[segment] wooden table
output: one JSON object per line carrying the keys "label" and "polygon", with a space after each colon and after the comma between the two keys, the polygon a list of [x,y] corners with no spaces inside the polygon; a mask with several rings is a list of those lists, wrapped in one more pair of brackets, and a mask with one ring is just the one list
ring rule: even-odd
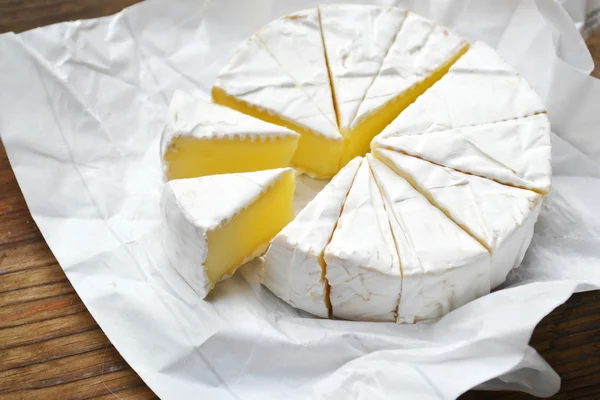
{"label": "wooden table", "polygon": [[[116,351],[84,306],[44,241],[30,214],[8,161],[4,147],[0,143],[0,400],[17,399],[150,399],[156,397]],[[563,378],[562,390],[555,399],[600,399],[600,292],[590,292],[576,295],[542,321],[533,335],[532,344]],[[90,18],[114,13],[138,0],[0,0],[0,32],[25,30],[39,26],[71,19]],[[531,396],[515,393],[469,392],[462,399],[531,399]],[[596,65],[600,67],[600,30],[587,42],[596,59]],[[596,67],[595,76],[600,77],[600,69]]]}

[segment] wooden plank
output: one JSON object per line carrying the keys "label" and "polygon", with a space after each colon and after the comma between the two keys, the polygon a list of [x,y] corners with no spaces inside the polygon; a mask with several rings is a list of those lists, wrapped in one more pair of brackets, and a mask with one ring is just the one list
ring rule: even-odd
{"label": "wooden plank", "polygon": [[[0,171],[7,170],[11,170],[10,163],[7,155],[5,150],[4,143],[3,145],[1,138],[0,140]],[[0,33],[2,32],[1,30]]]}
{"label": "wooden plank", "polygon": [[[0,246],[0,276],[14,272],[28,270],[48,265],[57,264],[56,259],[50,250],[40,234],[28,240],[24,240],[16,244],[12,243],[7,243]],[[3,284],[0,278],[0,286]]]}
{"label": "wooden plank", "polygon": [[0,217],[7,215],[24,214],[28,214],[29,212],[26,202],[24,198],[21,193],[17,193],[9,196],[0,195]]}
{"label": "wooden plank", "polygon": [[136,400],[155,399],[159,398],[147,387],[143,383],[139,385],[141,386],[119,390],[111,390],[110,394],[95,396],[88,399],[97,400],[113,400],[117,399],[124,400]]}
{"label": "wooden plank", "polygon": [[45,388],[66,383],[73,382],[92,377],[96,377],[107,373],[131,369],[112,345],[104,345],[103,348],[72,356],[51,360],[41,363],[33,364],[0,372],[0,392],[12,392],[27,389],[34,389]]}
{"label": "wooden plank", "polygon": [[4,157],[0,156],[0,159],[5,158],[6,163],[3,167],[2,164],[4,164],[0,161],[0,188],[2,189],[0,192],[0,198],[14,195],[22,193],[19,186],[13,171],[9,166],[7,158],[6,153],[1,153]]}
{"label": "wooden plank", "polygon": [[135,373],[132,369],[124,369],[119,371],[105,373],[100,375],[74,381],[57,385],[38,388],[26,389],[0,394],[0,399],[5,400],[22,400],[26,398],[41,399],[79,400],[98,399],[103,400],[107,399],[112,400],[119,399],[140,400],[153,399],[157,398],[152,392]]}
{"label": "wooden plank", "polygon": [[[45,393],[49,395],[61,390],[60,386],[70,383],[78,383],[79,390],[83,390],[87,397],[97,394],[102,394],[106,392],[93,393],[85,384],[89,378],[97,378],[96,381],[102,382],[107,374],[121,371],[126,378],[120,385],[127,386],[133,383],[139,383],[139,377],[133,381],[134,373],[112,345],[104,348],[75,356],[58,359],[0,372],[0,389],[0,393],[9,393],[27,389],[47,389],[43,391],[34,391],[38,394]],[[5,387],[1,385],[3,381],[11,381],[17,383]],[[77,386],[72,388],[77,390]],[[49,397],[54,399],[59,397]]]}
{"label": "wooden plank", "polygon": [[41,26],[63,21],[96,17],[112,14],[117,12],[129,5],[136,4],[139,0],[112,0],[90,1],[54,0],[13,0],[0,2],[0,32],[13,31],[19,32]]}
{"label": "wooden plank", "polygon": [[0,330],[0,351],[16,347],[25,346],[75,334],[99,328],[96,322],[87,310],[83,310],[78,313],[69,314],[27,324],[23,324],[5,328]]}
{"label": "wooden plank", "polygon": [[25,303],[10,305],[0,308],[0,329],[18,326],[34,322],[43,321],[76,313],[87,310],[79,298],[76,293],[72,293],[47,299],[38,300]]}
{"label": "wooden plank", "polygon": [[100,329],[96,328],[91,330],[81,332],[70,335],[22,346],[2,350],[2,357],[0,357],[0,372],[15,368],[20,368],[29,365],[43,363],[48,361],[106,348],[110,343],[108,339]]}
{"label": "wooden plank", "polygon": [[[63,280],[53,283],[39,283],[33,286],[21,289],[7,291],[0,294],[0,308],[4,307],[38,300],[47,299],[68,294],[74,293],[75,290],[65,276]],[[61,271],[59,266],[54,267]]]}
{"label": "wooden plank", "polygon": [[[2,283],[0,286],[0,296],[13,291],[65,281],[67,278],[64,272],[58,264],[51,264],[46,266],[42,266],[27,270],[18,271],[6,274],[2,278]],[[5,305],[0,299],[0,308]]]}
{"label": "wooden plank", "polygon": [[40,237],[41,235],[37,227],[30,214],[26,214],[8,215],[0,217],[0,226],[3,226],[0,230],[0,245],[15,243],[21,241]]}
{"label": "wooden plank", "polygon": [[25,397],[33,396],[34,399],[88,400],[89,399],[128,399],[132,400],[147,399],[155,399],[157,398],[144,384],[131,368],[125,370],[108,373],[102,375],[54,386],[12,392],[5,395],[0,394],[1,400],[21,400]]}

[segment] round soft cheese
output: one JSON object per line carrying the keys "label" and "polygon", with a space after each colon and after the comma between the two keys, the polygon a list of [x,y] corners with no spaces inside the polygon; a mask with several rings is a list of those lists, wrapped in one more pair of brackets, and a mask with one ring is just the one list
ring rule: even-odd
{"label": "round soft cheese", "polygon": [[[213,102],[253,117],[232,119],[233,129],[240,132],[254,131],[253,126],[244,127],[245,121],[262,121],[288,129],[278,134],[297,134],[300,139],[290,162],[297,171],[331,182],[284,228],[274,237],[262,260],[261,282],[275,295],[296,308],[322,318],[408,323],[440,317],[485,294],[504,282],[511,270],[519,266],[531,241],[536,220],[551,186],[551,132],[543,103],[527,82],[490,47],[481,41],[471,43],[441,25],[400,8],[368,5],[327,5],[278,18],[241,43],[215,81],[212,91]],[[193,268],[193,260],[185,259],[186,268]]]}

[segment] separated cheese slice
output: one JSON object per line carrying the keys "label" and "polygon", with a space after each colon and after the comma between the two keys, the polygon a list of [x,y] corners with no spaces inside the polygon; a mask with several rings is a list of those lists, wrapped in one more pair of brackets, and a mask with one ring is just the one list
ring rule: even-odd
{"label": "separated cheese slice", "polygon": [[427,161],[392,151],[377,149],[375,155],[379,157],[395,171],[406,179],[454,221],[486,247],[492,253],[491,287],[495,287],[504,282],[509,271],[520,265],[533,234],[533,228],[541,207],[542,196],[532,191],[504,185],[491,180],[463,173],[433,164]]}
{"label": "separated cheese slice", "polygon": [[551,138],[549,121],[545,113],[533,116],[494,123],[421,134],[379,138],[373,142],[373,146],[397,151],[463,172],[494,180],[501,183],[532,190],[543,194],[549,191],[551,184]]}
{"label": "separated cheese slice", "polygon": [[326,277],[330,285],[330,297],[333,315],[340,318],[370,321],[395,321],[397,306],[401,288],[401,275],[398,257],[381,195],[372,175],[368,162],[363,160],[352,185],[330,243],[325,249]]}
{"label": "separated cheese slice", "polygon": [[238,267],[263,253],[271,240],[283,227],[293,219],[293,200],[295,184],[294,171],[290,168],[285,168],[256,172],[216,175],[197,178],[172,180],[165,184],[161,200],[161,208],[163,216],[165,249],[170,263],[186,281],[202,298],[206,297],[216,282],[232,275]]}
{"label": "separated cheese slice", "polygon": [[339,169],[339,162],[343,149],[343,139],[336,126],[323,112],[282,66],[271,55],[259,37],[255,34],[242,43],[218,76],[212,90],[213,101],[265,121],[289,128],[302,135],[292,161],[293,165],[312,176],[321,178],[332,177]]}
{"label": "separated cheese slice", "polygon": [[271,245],[264,257],[262,283],[276,295],[291,305],[295,307],[324,318],[330,316],[331,306],[329,300],[329,286],[325,277],[325,265],[323,253],[331,238],[344,204],[361,162],[361,158],[356,158],[346,165],[318,195],[272,240]]}
{"label": "separated cheese slice", "polygon": [[289,165],[297,146],[299,135],[284,127],[268,123],[225,107],[195,99],[184,92],[176,91],[169,109],[169,119],[163,132],[161,147],[166,180],[196,177],[215,174],[254,171],[285,167]]}
{"label": "separated cheese slice", "polygon": [[478,41],[450,68],[449,72],[423,94],[382,131],[381,136],[394,136],[406,134],[445,130],[519,118],[545,112],[541,99],[523,78],[516,73],[491,47]]}
{"label": "separated cheese slice", "polygon": [[357,113],[360,104],[381,68],[383,61],[391,46],[406,16],[406,11],[400,8],[362,5],[327,5],[320,7],[321,26],[337,111],[339,127],[345,136],[349,137],[353,128],[352,123]]}
{"label": "separated cheese slice", "polygon": [[379,72],[367,92],[351,124],[352,140],[347,147],[345,157],[350,158],[358,154],[364,154],[369,151],[369,145],[372,139],[397,117],[405,108],[446,73],[450,67],[468,48],[468,42],[457,35],[431,21],[409,12],[384,60]]}
{"label": "separated cheese slice", "polygon": [[366,156],[384,197],[400,260],[402,275],[402,289],[397,312],[397,323],[411,323],[421,320],[439,317],[475,299],[490,292],[490,256],[488,251],[433,205],[404,179],[370,154]]}

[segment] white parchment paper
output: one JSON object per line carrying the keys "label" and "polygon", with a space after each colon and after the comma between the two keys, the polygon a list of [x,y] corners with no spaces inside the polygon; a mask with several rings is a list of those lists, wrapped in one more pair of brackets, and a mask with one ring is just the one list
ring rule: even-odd
{"label": "white parchment paper", "polygon": [[[166,263],[160,240],[158,200],[162,187],[158,143],[172,92],[181,88],[206,99],[213,80],[236,44],[274,17],[319,4],[313,0],[231,0],[179,1],[158,0],[141,3],[111,17],[59,24],[23,33],[0,35],[0,132],[14,170],[35,221],[76,290],[117,349],[146,382],[162,399],[381,399],[386,398],[453,399],[474,386],[523,390],[542,397],[557,392],[561,379],[527,343],[536,324],[575,291],[600,288],[600,82],[588,76],[594,65],[580,33],[586,31],[586,14],[593,21],[598,1],[468,0],[400,1],[396,3],[450,26],[469,38],[486,40],[520,71],[545,99],[555,134],[553,145],[554,186],[541,215],[531,247],[522,266],[511,274],[505,288],[471,303],[436,322],[407,325],[320,320],[290,308],[258,284],[256,264],[242,268],[235,277],[217,287],[209,302],[201,300]],[[304,200],[323,184],[303,178],[299,195]]]}

